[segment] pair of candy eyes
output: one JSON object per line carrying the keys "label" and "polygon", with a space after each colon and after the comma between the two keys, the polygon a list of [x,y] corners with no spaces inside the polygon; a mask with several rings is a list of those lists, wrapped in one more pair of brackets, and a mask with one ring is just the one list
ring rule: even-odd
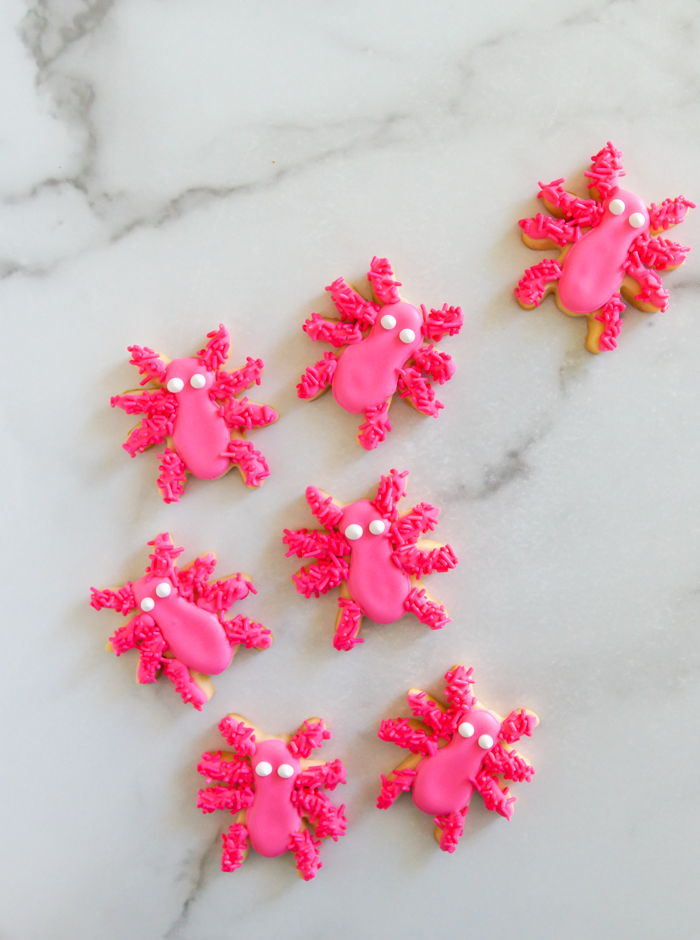
{"label": "pair of candy eyes", "polygon": [[[620,199],[614,199],[609,203],[608,208],[613,215],[617,216],[622,214],[625,210],[625,203]],[[646,219],[642,213],[637,212],[630,215],[628,221],[632,228],[637,228],[642,227],[645,223]]]}
{"label": "pair of candy eyes", "polygon": [[[472,736],[475,730],[472,724],[468,722],[462,722],[458,728],[458,733],[463,737],[468,738]],[[483,734],[479,737],[478,742],[479,746],[483,749],[490,749],[494,743],[493,738],[487,734]]]}
{"label": "pair of candy eyes", "polygon": [[[413,330],[407,328],[400,331],[399,338],[404,344],[409,344],[415,341],[416,336]],[[396,325],[396,318],[389,314],[386,314],[381,318],[380,323],[385,330],[392,330]]]}
{"label": "pair of candy eyes", "polygon": [[[264,761],[260,761],[255,768],[255,773],[261,777],[265,777],[271,774],[273,769],[271,763]],[[282,778],[290,778],[294,773],[294,769],[291,765],[284,763],[279,766],[276,773]]]}
{"label": "pair of candy eyes", "polygon": [[[350,524],[345,530],[343,535],[350,540],[356,540],[362,537],[364,531],[361,525],[357,524]],[[369,525],[369,531],[375,535],[380,535],[385,531],[386,523],[381,520],[373,520]]]}
{"label": "pair of candy eyes", "polygon": [[[170,583],[166,581],[159,583],[156,589],[156,593],[158,597],[163,598],[168,597],[172,591],[172,587]],[[140,604],[141,611],[150,612],[155,607],[155,602],[153,598],[149,597],[145,597]]]}
{"label": "pair of candy eyes", "polygon": [[[167,384],[167,390],[172,393],[176,394],[182,391],[185,383],[181,378],[171,378]],[[190,385],[195,389],[202,389],[206,383],[206,378],[203,374],[197,373],[190,378]]]}

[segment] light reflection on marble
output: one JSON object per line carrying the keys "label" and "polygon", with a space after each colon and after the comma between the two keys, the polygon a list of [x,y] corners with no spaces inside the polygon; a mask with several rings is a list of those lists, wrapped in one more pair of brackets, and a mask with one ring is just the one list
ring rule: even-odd
{"label": "light reflection on marble", "polygon": [[[564,176],[582,194],[588,158],[610,138],[624,153],[628,187],[654,202],[681,193],[700,202],[697,3],[678,2],[380,3],[99,0],[8,0],[0,11],[0,68],[7,91],[0,105],[0,296],[4,358],[6,665],[3,698],[1,935],[12,940],[296,938],[422,937],[436,932],[488,936],[689,940],[697,935],[698,760],[700,573],[700,282],[700,214],[692,212],[674,237],[693,248],[688,265],[663,277],[672,297],[669,313],[650,316],[628,310],[617,352],[593,357],[584,350],[584,324],[559,314],[552,299],[528,314],[513,301],[511,290],[534,256],[520,241],[517,218],[536,212],[536,182]],[[364,646],[346,655],[331,649],[335,597],[309,602],[295,595],[280,540],[282,529],[312,524],[302,493],[309,482],[358,499],[391,467],[410,469],[409,497],[443,507],[438,535],[462,556],[458,571],[432,579],[454,622],[433,634],[408,617],[394,627],[366,627]],[[340,275],[361,284],[373,253],[390,257],[408,300],[463,305],[466,327],[449,345],[459,371],[439,395],[447,407],[435,422],[395,402],[389,441],[369,454],[355,444],[356,418],[339,411],[331,397],[299,403],[293,385],[320,351],[299,329],[310,311],[331,312],[324,286]],[[109,397],[135,384],[125,347],[134,342],[186,356],[219,321],[231,327],[234,354],[265,359],[260,397],[282,412],[278,424],[255,435],[273,470],[261,493],[245,490],[235,473],[215,483],[190,482],[181,505],[164,506],[157,496],[154,452],[131,461],[120,447],[130,419],[108,408]],[[235,875],[219,872],[219,835],[228,817],[195,810],[198,755],[219,745],[216,722],[233,709],[275,733],[319,713],[334,732],[323,753],[347,763],[348,835],[323,847],[324,867],[311,885],[297,879],[291,858],[249,860]],[[89,609],[86,589],[124,581],[142,570],[147,540],[164,529],[192,555],[217,550],[222,571],[247,570],[260,593],[236,606],[276,632],[271,651],[239,655],[201,715],[183,706],[167,681],[138,688],[133,655],[116,660],[103,647],[119,616]],[[458,661],[474,665],[479,698],[502,713],[522,704],[540,713],[541,726],[521,748],[538,769],[532,783],[512,786],[518,801],[510,825],[474,799],[460,847],[452,857],[438,852],[430,821],[405,796],[387,813],[374,809],[379,774],[393,767],[397,750],[375,738],[379,719],[400,713],[409,685],[441,690],[443,671]]]}

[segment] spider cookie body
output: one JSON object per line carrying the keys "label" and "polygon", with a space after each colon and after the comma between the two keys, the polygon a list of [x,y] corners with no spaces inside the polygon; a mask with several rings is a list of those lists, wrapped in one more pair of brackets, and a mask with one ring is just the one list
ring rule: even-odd
{"label": "spider cookie body", "polygon": [[358,440],[365,449],[375,449],[392,428],[387,412],[396,391],[421,413],[435,417],[443,406],[436,398],[432,385],[422,376],[423,372],[442,385],[451,378],[455,370],[451,357],[438,349],[427,340],[439,341],[445,334],[456,335],[464,324],[460,308],[444,306],[439,310],[413,306],[401,298],[388,260],[374,257],[368,275],[375,300],[367,301],[340,277],[327,288],[342,319],[327,321],[315,312],[302,327],[312,339],[325,341],[340,349],[339,353],[327,352],[322,360],[307,369],[297,387],[300,399],[316,399],[330,387],[338,404],[351,414],[364,414],[365,420],[359,429]]}
{"label": "spider cookie body", "polygon": [[222,871],[233,871],[242,865],[251,846],[263,857],[277,857],[289,851],[294,853],[300,877],[307,881],[313,878],[322,864],[320,857],[321,839],[329,837],[335,841],[345,833],[346,823],[343,806],[336,807],[323,792],[345,783],[345,771],[340,761],[316,762],[309,760],[311,752],[331,737],[324,721],[318,718],[307,719],[292,735],[266,735],[239,715],[232,714],[223,719],[218,728],[234,752],[204,753],[197,770],[210,782],[218,782],[199,791],[197,805],[206,814],[223,808],[236,816],[236,821],[223,836]]}
{"label": "spider cookie body", "polygon": [[382,786],[377,805],[379,809],[388,809],[402,792],[411,790],[415,806],[434,817],[435,837],[443,851],[454,852],[463,832],[464,822],[474,790],[482,795],[486,808],[511,820],[515,798],[510,796],[508,787],[500,788],[499,777],[515,781],[529,781],[535,771],[524,757],[510,746],[524,735],[530,736],[539,719],[534,713],[525,709],[514,710],[504,719],[484,707],[471,692],[472,670],[457,664],[445,674],[447,707],[419,689],[411,689],[406,697],[414,718],[389,719],[382,722],[378,735],[383,740],[408,749],[413,753],[387,776],[382,775]]}
{"label": "spider cookie body", "polygon": [[216,565],[216,557],[212,552],[199,557],[181,570],[174,563],[183,550],[174,546],[168,533],[160,533],[150,544],[154,549],[144,576],[117,589],[91,590],[91,606],[96,609],[111,608],[126,616],[136,609],[140,612],[111,635],[108,648],[118,656],[132,649],[138,649],[140,657],[136,680],[143,684],[155,682],[161,670],[175,685],[184,702],[200,710],[214,692],[209,675],[218,675],[227,668],[241,645],[264,650],[272,644],[272,634],[267,628],[240,615],[228,620],[223,616],[235,602],[256,591],[246,574],[239,573],[213,582],[209,579]]}
{"label": "spider cookie body", "polygon": [[683,221],[688,209],[696,206],[682,196],[649,206],[635,193],[619,188],[619,178],[625,175],[619,151],[609,142],[592,160],[591,169],[585,173],[592,199],[583,200],[563,189],[563,178],[546,185],[541,182],[538,196],[554,218],[542,215],[520,220],[523,241],[532,249],[560,248],[558,259],[547,259],[527,270],[514,292],[522,308],[533,310],[549,293],[553,293],[561,310],[571,316],[586,316],[588,323],[587,349],[593,353],[616,348],[622,322],[620,315],[625,308],[623,299],[645,312],[665,311],[668,307],[668,294],[657,271],[672,270],[683,263],[690,249],[667,239],[656,237],[663,231]]}
{"label": "spider cookie body", "polygon": [[318,596],[334,587],[340,587],[339,608],[333,644],[337,650],[349,650],[364,641],[358,637],[363,615],[380,624],[393,623],[409,611],[432,629],[439,629],[450,621],[444,606],[430,596],[422,586],[421,577],[434,571],[445,572],[455,567],[458,560],[450,546],[419,537],[436,527],[439,510],[424,502],[400,514],[397,506],[405,492],[407,472],[392,471],[386,476],[382,476],[375,500],[363,499],[343,506],[323,491],[313,487],[307,488],[306,497],[312,511],[327,530],[285,530],[283,541],[289,546],[287,554],[303,558],[316,558],[315,562],[303,568],[293,576],[297,591],[307,597]]}
{"label": "spider cookie body", "polygon": [[222,369],[229,356],[229,333],[222,324],[219,329],[207,334],[208,344],[195,356],[170,360],[147,347],[130,346],[131,361],[145,377],[141,385],[150,381],[156,387],[138,392],[114,396],[111,400],[112,407],[118,406],[130,414],[144,414],[140,424],[132,430],[123,446],[132,457],[153,445],[168,441],[162,460],[158,485],[166,503],[177,502],[184,491],[187,473],[206,480],[219,478],[237,465],[246,486],[260,487],[269,474],[266,460],[245,438],[245,431],[275,423],[278,414],[266,405],[234,397],[240,392],[259,382],[264,362],[248,358],[246,365],[232,372]]}

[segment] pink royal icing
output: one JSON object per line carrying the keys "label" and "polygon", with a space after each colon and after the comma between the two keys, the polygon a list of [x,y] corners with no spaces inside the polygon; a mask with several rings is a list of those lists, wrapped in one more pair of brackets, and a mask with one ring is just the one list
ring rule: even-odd
{"label": "pink royal icing", "polygon": [[650,205],[633,193],[618,186],[619,178],[625,175],[619,151],[609,142],[593,159],[591,170],[585,173],[592,199],[582,200],[563,189],[563,178],[546,185],[541,182],[538,196],[555,219],[542,215],[520,220],[523,242],[533,249],[560,248],[559,259],[547,259],[526,271],[514,293],[524,309],[533,309],[550,293],[554,293],[558,307],[571,316],[586,316],[588,320],[587,348],[593,353],[616,348],[624,305],[623,298],[644,312],[666,311],[669,295],[656,271],[673,269],[683,263],[690,249],[656,235],[683,221],[688,208],[695,208],[695,204],[681,196],[674,200],[668,199],[660,206]]}
{"label": "pink royal icing", "polygon": [[126,616],[138,608],[139,613],[110,637],[111,650],[118,656],[131,649],[139,649],[140,657],[137,678],[140,683],[155,682],[160,670],[173,681],[184,702],[191,702],[199,711],[214,692],[208,675],[217,675],[225,670],[240,647],[266,649],[272,644],[272,634],[268,629],[240,615],[230,620],[224,619],[224,613],[237,601],[256,591],[246,575],[239,573],[213,582],[209,580],[217,563],[213,552],[199,557],[180,571],[174,562],[184,549],[174,547],[168,533],[161,533],[149,544],[155,548],[144,576],[117,589],[98,590],[91,587],[91,604],[95,609],[112,608]]}
{"label": "pink royal icing", "polygon": [[223,837],[222,871],[233,871],[244,862],[250,844],[263,857],[276,857],[290,850],[294,853],[300,876],[307,881],[313,878],[322,865],[319,850],[322,839],[330,837],[335,841],[345,833],[346,823],[343,806],[336,807],[323,792],[346,782],[344,768],[339,760],[319,763],[309,760],[311,752],[332,737],[324,722],[317,718],[307,719],[293,735],[266,736],[238,714],[223,719],[218,728],[234,752],[204,753],[197,769],[210,783],[215,780],[218,784],[199,790],[197,806],[206,814],[224,808],[239,816]]}
{"label": "pink royal icing", "polygon": [[450,621],[445,608],[424,590],[420,578],[435,571],[444,572],[456,567],[458,560],[450,546],[419,537],[436,527],[439,510],[423,502],[399,514],[398,504],[405,494],[407,471],[400,473],[392,469],[387,477],[383,476],[375,500],[358,500],[343,506],[323,491],[313,487],[307,488],[306,497],[312,511],[327,530],[285,530],[283,540],[288,547],[287,556],[316,559],[313,563],[300,569],[293,577],[298,592],[308,597],[318,596],[334,587],[342,587],[333,646],[339,650],[349,650],[364,641],[358,637],[363,615],[382,625],[392,623],[410,611],[432,629],[439,629]]}
{"label": "pink royal icing", "polygon": [[524,735],[530,736],[539,719],[533,712],[523,709],[511,712],[505,719],[486,709],[471,693],[472,670],[457,664],[445,674],[447,707],[418,689],[411,689],[407,697],[414,719],[399,718],[382,721],[378,735],[381,739],[409,750],[413,753],[387,776],[382,775],[382,786],[377,805],[379,809],[388,809],[401,793],[411,789],[414,802],[420,810],[434,816],[435,836],[443,851],[454,852],[461,836],[471,797],[475,790],[481,794],[487,808],[511,820],[515,798],[510,796],[508,787],[500,788],[499,777],[515,781],[530,781],[535,769],[511,746]]}
{"label": "pink royal icing", "polygon": [[169,360],[147,347],[130,346],[131,361],[145,377],[141,384],[151,382],[155,388],[112,397],[111,404],[131,414],[144,414],[140,424],[132,430],[123,446],[132,456],[168,439],[168,445],[163,453],[158,484],[166,503],[178,501],[183,492],[187,473],[206,480],[218,478],[237,465],[247,487],[259,487],[270,473],[265,459],[245,438],[245,430],[269,425],[277,420],[278,414],[266,405],[234,397],[240,392],[259,382],[264,362],[248,358],[246,365],[230,373],[222,368],[228,358],[230,345],[228,330],[221,324],[219,329],[206,335],[210,342],[195,356]]}
{"label": "pink royal icing", "polygon": [[375,449],[392,428],[387,413],[395,392],[422,413],[436,418],[443,406],[435,397],[433,388],[422,372],[442,385],[451,378],[455,370],[451,357],[437,349],[428,340],[440,341],[445,334],[456,335],[464,322],[460,308],[444,306],[440,310],[415,307],[400,298],[398,288],[402,284],[395,280],[388,260],[373,257],[368,275],[376,301],[367,301],[340,277],[327,288],[340,315],[340,320],[325,320],[316,312],[304,324],[304,330],[312,339],[330,342],[339,352],[326,352],[323,359],[307,369],[297,388],[301,399],[315,399],[330,387],[338,404],[349,413],[365,415],[357,438],[365,449]]}

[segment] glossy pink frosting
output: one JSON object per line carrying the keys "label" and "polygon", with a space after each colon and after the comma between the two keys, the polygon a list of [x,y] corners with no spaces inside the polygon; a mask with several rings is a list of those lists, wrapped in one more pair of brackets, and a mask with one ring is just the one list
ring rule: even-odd
{"label": "glossy pink frosting", "polygon": [[[225,422],[220,416],[219,406],[210,397],[209,392],[215,380],[215,373],[206,369],[196,357],[186,357],[172,360],[166,368],[165,386],[173,378],[183,380],[184,388],[175,394],[178,405],[172,437],[174,447],[188,470],[200,479],[214,479],[224,474],[229,469],[230,459],[223,455],[230,440],[230,432]],[[207,384],[200,388],[194,388],[189,380],[196,374],[204,376]]]}
{"label": "glossy pink frosting", "polygon": [[[299,830],[301,822],[299,813],[291,800],[296,778],[301,769],[301,762],[293,756],[288,746],[281,740],[267,740],[257,745],[255,753],[251,760],[255,783],[255,798],[252,804],[246,811],[246,825],[252,846],[260,854],[266,857],[277,857],[289,849],[290,837]],[[272,765],[272,772],[266,776],[258,776],[254,769],[263,761]],[[288,778],[279,777],[278,770],[282,764],[290,765],[295,772]]]}
{"label": "glossy pink frosting", "polygon": [[[629,191],[618,189],[604,203],[604,210],[599,224],[581,237],[568,252],[563,262],[563,272],[558,282],[559,297],[564,307],[574,313],[588,314],[601,308],[619,288],[625,274],[627,261],[632,244],[635,240],[649,231],[649,213],[644,200]],[[608,207],[613,200],[622,200],[626,209],[620,214],[614,215]],[[635,228],[628,221],[632,214],[643,214],[645,222],[642,226]]]}
{"label": "glossy pink frosting", "polygon": [[[339,405],[351,414],[358,414],[387,400],[396,392],[399,375],[405,364],[422,345],[424,320],[421,310],[406,302],[400,301],[382,306],[379,314],[367,337],[357,344],[347,346],[339,357],[332,381],[332,392]],[[410,343],[405,343],[399,338],[403,329],[412,329],[416,338]],[[381,322],[388,314],[396,320],[396,325],[387,330]]]}
{"label": "glossy pink frosting", "polygon": [[[175,579],[153,577],[146,575],[131,585],[138,607],[146,596],[154,601],[154,607],[148,612],[162,633],[169,648],[178,660],[191,669],[207,675],[218,675],[231,664],[233,649],[216,615],[181,597],[177,592],[177,583]],[[171,593],[166,597],[159,597],[155,591],[164,581],[171,585]]]}
{"label": "glossy pink frosting", "polygon": [[449,744],[437,751],[434,755],[425,757],[416,767],[416,776],[412,789],[413,798],[417,807],[428,814],[441,816],[464,810],[468,805],[474,789],[476,776],[489,749],[482,748],[478,742],[481,735],[488,734],[495,745],[502,723],[488,710],[476,708],[463,717],[474,727],[474,734],[468,739],[455,732]]}
{"label": "glossy pink frosting", "polygon": [[[408,574],[394,563],[391,558],[393,551],[390,525],[369,500],[361,500],[344,507],[338,528],[342,534],[350,524],[359,524],[363,530],[362,536],[356,540],[345,539],[351,549],[349,564],[348,586],[352,596],[364,614],[379,624],[391,624],[405,615],[405,602],[411,589],[411,583]],[[374,520],[385,522],[385,531],[378,535],[371,533],[369,527]]]}

